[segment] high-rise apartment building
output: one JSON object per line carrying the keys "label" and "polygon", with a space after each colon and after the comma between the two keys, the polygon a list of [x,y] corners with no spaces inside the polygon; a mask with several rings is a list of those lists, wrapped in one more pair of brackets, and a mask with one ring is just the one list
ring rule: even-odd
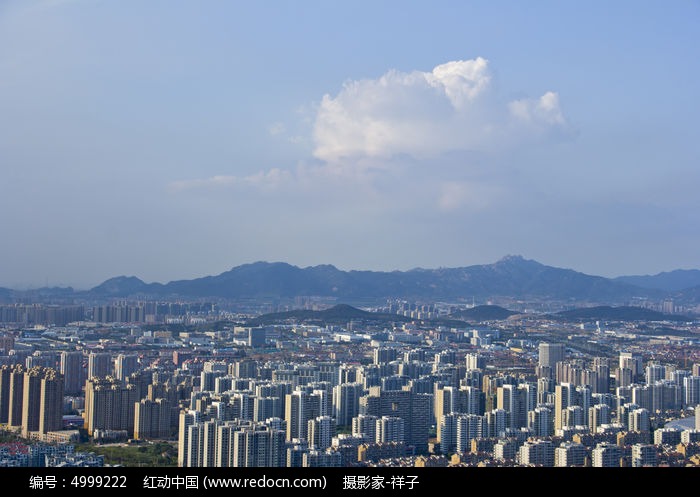
{"label": "high-rise apartment building", "polygon": [[0,424],[7,424],[9,419],[10,393],[10,374],[14,367],[15,366],[2,365],[0,368]]}
{"label": "high-rise apartment building", "polygon": [[254,407],[253,420],[257,422],[262,422],[270,418],[279,418],[283,415],[282,402],[279,397],[262,397],[256,396],[254,399]]}
{"label": "high-rise apartment building", "polygon": [[631,382],[637,382],[642,372],[643,362],[641,355],[631,352],[623,352],[625,351],[619,353],[619,358],[618,365],[619,369],[630,369],[631,378]]}
{"label": "high-rise apartment building", "polygon": [[570,405],[574,405],[575,393],[575,387],[570,383],[562,383],[555,386],[554,426],[555,434],[562,429],[564,412]]}
{"label": "high-rise apartment building", "polygon": [[376,421],[375,440],[376,443],[405,442],[405,421],[403,418],[394,416],[383,416]]}
{"label": "high-rise apartment building", "polygon": [[429,426],[432,418],[431,405],[432,395],[416,393],[409,390],[396,390],[384,391],[379,387],[371,387],[368,394],[360,399],[360,413],[373,415],[379,417],[386,416],[403,418],[405,422],[405,436],[407,445],[415,448],[416,452],[421,453],[427,451]]}
{"label": "high-rise apartment building", "polygon": [[333,397],[332,401],[333,409],[333,413],[338,426],[343,427],[351,426],[353,418],[359,414],[359,398],[363,395],[364,391],[363,387],[361,383],[341,383],[333,388]]}
{"label": "high-rise apartment building", "polygon": [[549,367],[555,370],[557,362],[562,362],[565,358],[565,345],[561,343],[551,343],[543,342],[539,344],[539,361],[538,365],[541,367]]}
{"label": "high-rise apartment building", "polygon": [[700,402],[700,376],[688,376],[683,379],[684,393],[684,407],[691,408],[697,406]]}
{"label": "high-rise apartment building", "polygon": [[112,375],[112,358],[110,353],[97,353],[93,352],[88,355],[88,373],[87,375],[88,379],[97,378],[104,378]]}
{"label": "high-rise apartment building", "polygon": [[58,431],[63,429],[63,416],[64,384],[64,378],[54,368],[49,368],[44,370],[41,382],[40,407],[39,433],[44,434],[54,431]]}
{"label": "high-rise apartment building", "polygon": [[596,446],[592,451],[592,467],[620,467],[621,451],[619,447],[615,444],[604,442],[600,442]]}
{"label": "high-rise apartment building", "polygon": [[115,361],[114,376],[121,381],[125,381],[131,374],[137,372],[139,368],[138,356],[134,354],[118,354]]}
{"label": "high-rise apartment building", "polygon": [[374,415],[370,415],[360,414],[352,419],[352,436],[364,437],[368,440],[373,442],[376,438],[376,422],[379,418]]}
{"label": "high-rise apartment building", "polygon": [[173,418],[172,413],[174,406],[166,399],[160,398],[155,400],[143,399],[135,403],[134,422],[134,439],[163,439],[168,438],[172,435],[173,427],[171,422]]}
{"label": "high-rise apartment building", "polygon": [[181,411],[179,415],[178,436],[178,467],[188,467],[190,442],[189,437],[189,427],[200,422],[201,418],[201,414],[199,411],[191,409],[186,411]]}
{"label": "high-rise apartment building", "polygon": [[589,408],[588,423],[589,428],[592,433],[596,433],[598,428],[602,425],[611,423],[611,411],[610,407],[606,404],[596,404]]}
{"label": "high-rise apartment building", "polygon": [[459,415],[456,421],[456,451],[460,453],[467,452],[471,449],[472,441],[483,437],[484,429],[484,417],[476,414],[465,414],[463,415]]}
{"label": "high-rise apartment building", "polygon": [[639,408],[633,410],[629,412],[629,431],[649,433],[651,432],[650,415],[648,410],[643,408]]}
{"label": "high-rise apartment building", "polygon": [[96,429],[105,430],[126,430],[129,434],[133,434],[134,424],[135,404],[141,400],[136,385],[124,385],[115,378],[105,378],[93,377],[86,382],[85,405],[85,423],[88,433],[91,437]]}
{"label": "high-rise apartment building", "polygon": [[587,455],[587,451],[584,445],[580,443],[570,442],[562,442],[559,447],[554,448],[554,467],[579,467],[584,466]]}
{"label": "high-rise apartment building", "polygon": [[63,377],[52,368],[34,367],[24,373],[23,397],[22,406],[22,435],[26,437],[31,433],[36,432],[43,434],[62,429],[63,389]]}
{"label": "high-rise apartment building", "polygon": [[8,412],[8,426],[22,427],[24,392],[24,374],[26,370],[22,365],[14,365],[10,371],[9,376]]}
{"label": "high-rise apartment building", "polygon": [[483,355],[479,354],[472,353],[470,354],[466,354],[465,359],[467,370],[481,370],[485,369],[486,365],[486,359]]}
{"label": "high-rise apartment building", "polygon": [[632,458],[631,456],[632,467],[656,467],[658,464],[658,450],[654,445],[637,443],[637,444],[632,445]]}
{"label": "high-rise apartment building", "polygon": [[287,440],[300,439],[307,440],[308,432],[308,421],[317,417],[321,414],[320,410],[321,406],[321,396],[314,394],[307,393],[306,391],[297,390],[286,395],[285,406],[285,420],[287,423]]}
{"label": "high-rise apartment building", "polygon": [[332,439],[336,434],[336,423],[335,419],[329,416],[320,416],[308,421],[308,429],[307,427],[309,449],[324,450],[331,446]]}
{"label": "high-rise apartment building", "polygon": [[192,414],[184,412],[181,415],[180,433],[186,432],[185,436],[180,438],[179,466],[183,467],[284,467],[286,462],[286,451],[285,430],[263,423],[233,421],[223,422],[213,420],[204,422],[193,421]]}
{"label": "high-rise apartment building", "polygon": [[232,467],[283,467],[286,463],[285,431],[259,424],[255,424],[240,428],[232,434],[233,444],[232,452],[233,456]]}
{"label": "high-rise apartment building", "polygon": [[534,441],[527,441],[519,448],[517,458],[520,464],[526,466],[530,465],[540,467],[554,467],[554,446],[551,440],[536,440]]}
{"label": "high-rise apartment building", "polygon": [[528,412],[528,428],[533,431],[534,436],[541,437],[545,437],[552,436],[554,432],[554,422],[552,410],[548,407],[540,406]]}
{"label": "high-rise apartment building", "polygon": [[77,395],[81,394],[85,385],[86,373],[83,367],[83,353],[78,351],[62,351],[60,358],[60,371],[64,379],[64,391],[66,395]]}

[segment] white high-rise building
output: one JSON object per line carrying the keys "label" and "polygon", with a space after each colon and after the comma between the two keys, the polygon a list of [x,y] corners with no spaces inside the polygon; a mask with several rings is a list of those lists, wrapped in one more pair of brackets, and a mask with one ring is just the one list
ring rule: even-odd
{"label": "white high-rise building", "polygon": [[445,414],[441,415],[438,424],[437,432],[438,434],[437,440],[440,445],[440,453],[447,454],[455,451],[457,446],[457,425],[460,414],[454,413]]}
{"label": "white high-rise building", "polygon": [[684,407],[692,407],[697,406],[700,402],[700,376],[690,376],[683,378],[684,394]]}
{"label": "white high-rise building", "polygon": [[200,421],[201,413],[195,410],[188,410],[180,413],[179,418],[178,452],[178,467],[187,467],[189,461],[188,457],[189,453],[188,452],[190,443],[189,438],[189,426],[196,424]]}
{"label": "white high-rise building", "polygon": [[463,400],[464,404],[462,408],[464,413],[469,414],[483,415],[483,407],[482,403],[483,393],[481,389],[473,386],[464,386],[459,389],[463,394]]}
{"label": "white high-rise building", "polygon": [[629,414],[629,430],[637,432],[643,432],[650,433],[650,421],[649,410],[642,408],[632,410]]}
{"label": "white high-rise building", "polygon": [[472,353],[466,354],[465,361],[467,370],[481,370],[485,369],[486,363],[485,357],[483,355]]}
{"label": "white high-rise building", "polygon": [[403,418],[388,416],[383,416],[376,421],[375,443],[401,442],[405,442],[405,423]]}
{"label": "white high-rise building", "polygon": [[658,381],[665,379],[666,372],[666,368],[662,365],[658,363],[651,363],[646,366],[645,372],[646,385],[652,385]]}
{"label": "white high-rise building", "polygon": [[183,429],[183,421],[186,425],[187,436],[180,440],[183,450],[183,466],[190,467],[216,467],[216,454],[217,430],[221,423],[217,420],[187,424],[187,419],[184,420],[181,414],[180,423],[180,428]]}
{"label": "white high-rise building", "polygon": [[534,436],[539,437],[545,437],[553,435],[554,431],[554,423],[552,410],[547,407],[536,407],[535,409],[528,412],[528,428],[533,431]]}
{"label": "white high-rise building", "polygon": [[458,416],[456,426],[456,451],[462,453],[470,451],[472,440],[483,437],[483,429],[484,417],[474,414],[466,414]]}
{"label": "white high-rise building", "polygon": [[554,447],[552,441],[548,440],[537,440],[535,441],[527,441],[518,449],[518,463],[525,466],[554,467]]}
{"label": "white high-rise building", "polygon": [[515,385],[507,384],[497,388],[497,409],[503,409],[507,414],[507,427],[511,429],[516,429],[525,426],[525,420],[521,419],[522,410],[520,405],[522,405],[519,388]]}
{"label": "white high-rise building", "polygon": [[305,391],[298,390],[286,395],[285,406],[285,419],[287,423],[287,440],[290,441],[294,439],[307,439],[308,421],[321,415],[321,400],[320,396],[314,394],[310,394]]}
{"label": "white high-rise building", "polygon": [[308,440],[310,449],[319,450],[324,450],[331,446],[332,439],[336,434],[336,423],[335,419],[329,416],[320,416],[308,421]]}
{"label": "white high-rise building", "polygon": [[592,467],[620,467],[621,450],[617,445],[605,442],[601,442],[596,445],[592,452]]}
{"label": "white high-rise building", "polygon": [[585,446],[580,443],[570,442],[562,442],[559,447],[556,447],[554,451],[554,467],[579,467],[584,465],[587,453]]}
{"label": "white high-rise building", "polygon": [[700,442],[700,430],[696,429],[686,429],[681,432],[681,443],[686,444]]}
{"label": "white high-rise building", "polygon": [[642,357],[638,354],[631,352],[620,352],[619,357],[619,361],[618,365],[620,369],[629,369],[631,372],[632,379],[631,377],[632,382],[636,381],[637,376],[641,373],[643,364]]}
{"label": "white high-rise building", "polygon": [[632,455],[631,459],[632,467],[656,467],[658,464],[658,452],[656,446],[649,444],[634,444],[632,447]]}
{"label": "white high-rise building", "polygon": [[[285,431],[275,429],[260,423],[254,423],[235,428],[230,428],[230,459],[232,467],[282,467],[286,465]],[[221,452],[226,453],[225,448],[221,448]]]}
{"label": "white high-rise building", "polygon": [[555,401],[554,424],[555,435],[564,425],[564,411],[570,406],[575,405],[575,386],[570,383],[561,383],[555,386]]}
{"label": "white high-rise building", "polygon": [[681,430],[676,428],[670,427],[668,428],[662,428],[654,430],[653,435],[655,445],[676,445],[681,442]]}
{"label": "white high-rise building", "polygon": [[591,433],[596,433],[599,426],[611,423],[611,413],[610,407],[606,404],[597,404],[589,408],[589,420],[588,425]]}
{"label": "white high-rise building", "polygon": [[352,436],[363,436],[370,440],[374,441],[376,438],[376,423],[379,418],[377,416],[360,414],[352,419]]}
{"label": "white high-rise building", "polygon": [[498,437],[505,436],[507,424],[507,412],[502,409],[494,409],[484,414],[483,435],[485,437]]}

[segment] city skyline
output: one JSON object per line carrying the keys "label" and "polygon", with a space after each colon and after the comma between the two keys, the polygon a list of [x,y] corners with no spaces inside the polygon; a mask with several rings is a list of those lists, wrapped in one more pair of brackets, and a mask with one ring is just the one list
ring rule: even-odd
{"label": "city skyline", "polygon": [[700,268],[698,224],[696,115],[699,107],[695,20],[700,10],[696,3],[594,2],[581,6],[549,2],[525,6],[513,1],[404,3],[395,2],[305,3],[111,2],[12,0],[0,7],[0,118],[1,208],[6,214],[6,242],[0,247],[0,288],[35,288],[47,285],[89,288],[117,275],[134,275],[149,283],[216,275],[236,266],[261,260],[285,262],[301,267],[330,263],[343,270],[387,271],[488,264],[507,254],[520,254],[549,265],[607,277]]}

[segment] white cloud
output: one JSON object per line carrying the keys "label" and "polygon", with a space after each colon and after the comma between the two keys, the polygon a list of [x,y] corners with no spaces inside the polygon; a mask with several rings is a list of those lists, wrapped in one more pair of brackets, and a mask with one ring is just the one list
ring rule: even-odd
{"label": "white cloud", "polygon": [[432,72],[433,79],[426,75],[426,77],[433,85],[443,91],[456,109],[462,109],[488,88],[491,78],[487,60],[480,57],[473,60],[449,62],[435,67]]}
{"label": "white cloud", "polygon": [[314,126],[315,157],[325,161],[337,161],[344,157],[389,157],[399,154],[406,154],[418,157],[432,156],[450,150],[489,150],[497,147],[512,146],[531,136],[531,128],[565,128],[567,124],[559,105],[557,94],[551,91],[534,100],[525,99],[512,102],[500,102],[491,90],[492,78],[488,60],[480,58],[449,62],[437,66],[430,72],[415,71],[410,73],[390,71],[379,78],[346,82],[336,97],[326,94],[321,101]]}
{"label": "white cloud", "polygon": [[523,99],[510,102],[509,109],[512,115],[518,119],[530,123],[538,123],[545,126],[554,125],[552,126],[565,125],[566,122],[559,106],[559,98],[557,93],[549,91],[537,99]]}
{"label": "white cloud", "polygon": [[[413,71],[408,73],[391,70],[376,79],[347,81],[336,96],[324,95],[313,116],[314,160],[284,169],[278,168],[248,176],[219,175],[208,178],[173,182],[168,186],[171,192],[233,188],[240,192],[273,191],[277,194],[324,196],[334,203],[356,198],[370,199],[378,204],[385,203],[380,197],[407,194],[442,213],[470,210],[480,210],[503,201],[512,182],[512,166],[506,164],[514,147],[546,138],[551,130],[566,130],[569,126],[560,107],[557,93],[549,91],[537,98],[510,101],[499,99],[492,88],[492,76],[488,61],[481,57],[471,60],[452,61],[437,66],[430,72]],[[288,133],[283,124],[275,123],[269,129],[271,134]]]}
{"label": "white cloud", "polygon": [[182,180],[174,181],[168,184],[168,191],[175,193],[190,190],[195,190],[202,189],[209,190],[234,187],[239,186],[247,187],[252,186],[262,188],[275,188],[281,185],[288,183],[293,176],[289,171],[277,168],[274,168],[267,171],[261,171],[252,175],[241,177],[230,175],[218,175],[207,178],[200,179]]}

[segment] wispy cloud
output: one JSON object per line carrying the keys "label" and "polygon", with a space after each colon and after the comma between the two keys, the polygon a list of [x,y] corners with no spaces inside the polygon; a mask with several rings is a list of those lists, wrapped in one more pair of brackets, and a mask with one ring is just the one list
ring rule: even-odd
{"label": "wispy cloud", "polygon": [[282,184],[288,183],[292,177],[292,173],[282,169],[274,168],[267,171],[261,171],[255,174],[242,177],[230,175],[218,175],[202,179],[180,180],[171,182],[168,186],[169,191],[175,193],[190,190],[204,189],[208,190],[229,188],[237,186],[250,187],[273,188]]}

